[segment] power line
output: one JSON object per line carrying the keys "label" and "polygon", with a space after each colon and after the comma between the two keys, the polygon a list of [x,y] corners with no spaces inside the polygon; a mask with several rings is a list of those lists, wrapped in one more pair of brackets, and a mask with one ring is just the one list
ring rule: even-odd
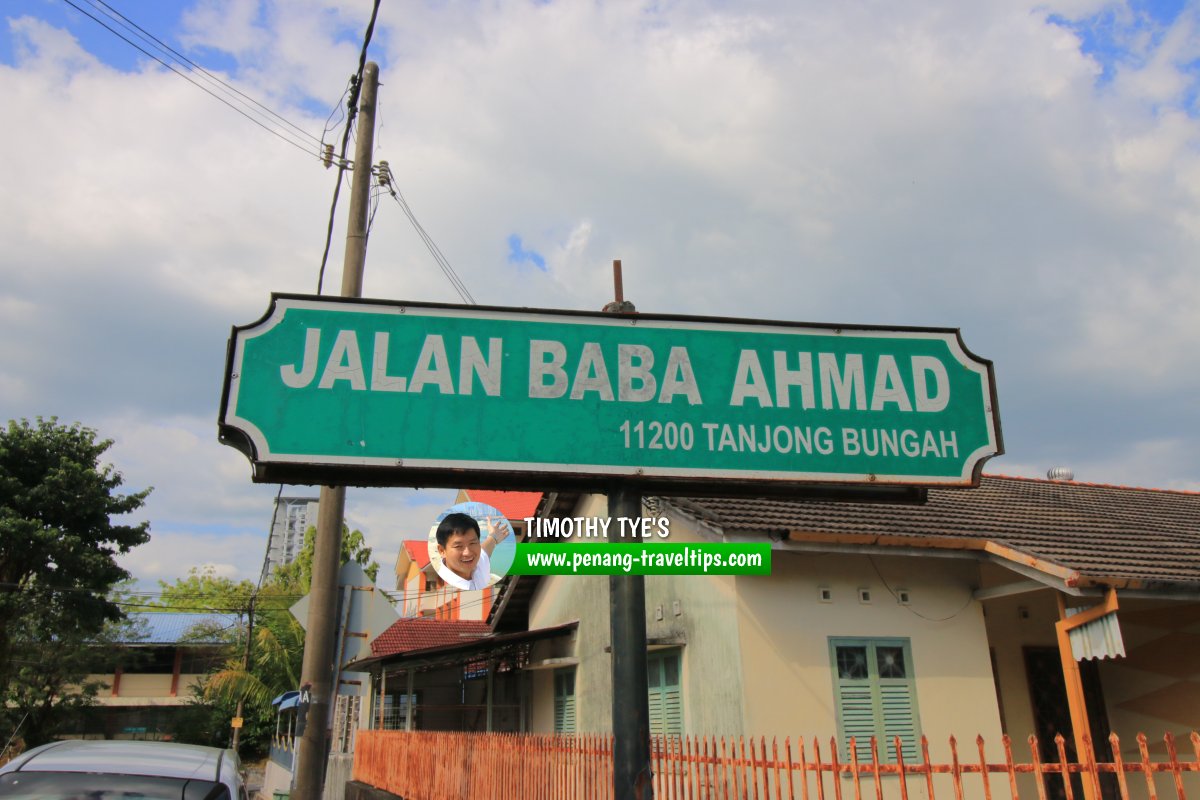
{"label": "power line", "polygon": [[67,4],[94,21],[128,44],[219,101],[264,130],[309,156],[322,160],[322,155],[311,152],[306,146],[299,143],[278,130],[271,127],[194,79],[186,73],[149,51],[71,0],[62,0]]}
{"label": "power line", "polygon": [[324,142],[305,130],[207,70],[202,66],[176,50],[102,0],[84,0],[92,6],[140,38],[206,78],[212,83],[238,96],[246,104],[252,105],[291,128],[301,135],[313,140],[319,144]]}
{"label": "power line", "polygon": [[324,248],[318,274],[317,295],[322,294],[324,274],[331,245],[335,215],[343,177],[347,167],[346,155],[353,122],[357,114],[358,99],[361,88],[362,78],[365,68],[367,51],[370,43],[380,6],[381,0],[374,0],[372,11],[365,33],[360,53],[358,69],[351,81],[347,106],[348,112],[343,134],[337,166],[338,172],[331,205]]}
{"label": "power line", "polygon": [[396,187],[396,181],[387,161],[381,161],[377,167],[380,183],[390,194],[402,210],[434,259],[455,290],[466,303],[474,305],[476,301],[440,249],[416,218],[407,202]]}

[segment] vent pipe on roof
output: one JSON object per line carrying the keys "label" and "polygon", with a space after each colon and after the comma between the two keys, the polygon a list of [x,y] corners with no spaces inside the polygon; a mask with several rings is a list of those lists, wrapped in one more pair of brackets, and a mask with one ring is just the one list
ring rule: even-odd
{"label": "vent pipe on roof", "polygon": [[1047,472],[1047,478],[1052,481],[1070,481],[1074,480],[1074,474],[1071,468],[1063,466],[1051,467]]}

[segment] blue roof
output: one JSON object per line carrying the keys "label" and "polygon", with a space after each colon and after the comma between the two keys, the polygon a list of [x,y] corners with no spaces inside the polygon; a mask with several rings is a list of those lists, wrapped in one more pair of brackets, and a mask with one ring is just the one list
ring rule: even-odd
{"label": "blue roof", "polygon": [[134,633],[125,644],[219,644],[229,642],[242,620],[238,614],[203,612],[131,612],[127,616],[134,626]]}
{"label": "blue roof", "polygon": [[299,691],[288,691],[278,696],[272,701],[272,705],[278,705],[279,710],[283,710],[295,707],[299,701]]}

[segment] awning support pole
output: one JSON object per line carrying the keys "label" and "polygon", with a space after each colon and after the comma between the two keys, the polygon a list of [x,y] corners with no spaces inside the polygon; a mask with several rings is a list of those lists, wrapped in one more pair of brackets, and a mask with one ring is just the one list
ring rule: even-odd
{"label": "awning support pole", "polygon": [[[1073,629],[1084,625],[1118,609],[1116,590],[1111,588],[1107,593],[1104,602],[1069,617],[1066,612],[1065,595],[1057,593],[1059,619],[1055,626],[1059,651],[1063,670],[1069,711],[1075,744],[1077,762],[1084,763],[1089,747],[1095,747],[1085,742],[1085,736],[1090,738],[1091,727],[1078,663],[1072,650],[1069,633]],[[1082,786],[1085,800],[1098,800],[1091,782],[1083,779]]]}

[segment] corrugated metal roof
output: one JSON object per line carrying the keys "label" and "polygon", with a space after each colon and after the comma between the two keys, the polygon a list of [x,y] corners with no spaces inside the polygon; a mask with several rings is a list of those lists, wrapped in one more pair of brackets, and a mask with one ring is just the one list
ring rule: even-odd
{"label": "corrugated metal roof", "polygon": [[134,634],[123,644],[218,644],[228,642],[241,622],[239,615],[207,612],[132,612],[127,615],[133,626]]}
{"label": "corrugated metal roof", "polygon": [[[1118,619],[1117,613],[1109,613],[1073,629],[1068,632],[1072,652],[1077,660],[1090,659],[1106,659],[1126,656],[1126,652]],[[1082,608],[1069,608],[1065,610],[1069,617],[1086,610]]]}
{"label": "corrugated metal roof", "polygon": [[1096,582],[1200,585],[1200,493],[985,475],[976,489],[930,489],[925,505],[735,498],[667,498],[687,513],[712,521],[727,532],[789,535],[794,541],[831,535],[902,546],[907,538],[922,547],[931,542],[953,547],[955,540],[993,542],[1078,573],[1082,577]]}

